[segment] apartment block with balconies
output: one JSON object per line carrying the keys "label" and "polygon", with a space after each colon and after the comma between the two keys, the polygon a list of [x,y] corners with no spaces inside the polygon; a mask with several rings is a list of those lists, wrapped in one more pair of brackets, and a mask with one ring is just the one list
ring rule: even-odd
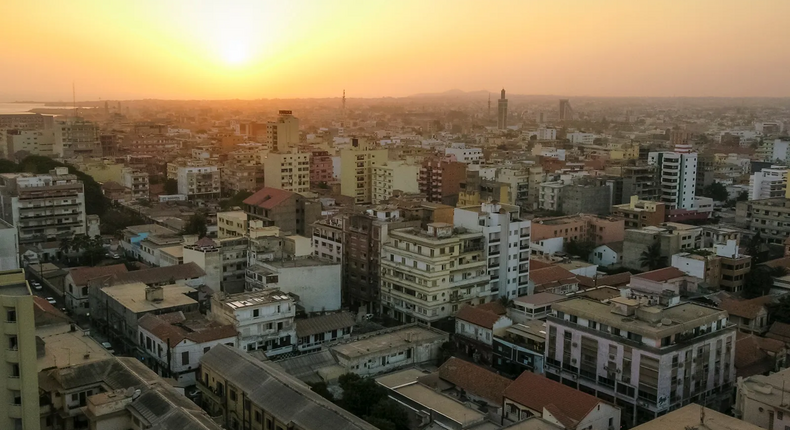
{"label": "apartment block with balconies", "polygon": [[483,233],[461,229],[445,223],[429,223],[426,230],[411,228],[391,231],[387,242],[383,247],[381,258],[381,305],[387,315],[403,322],[435,323],[452,316],[464,305],[474,305],[490,301],[492,294],[485,256]]}
{"label": "apartment block with balconies", "polygon": [[691,145],[676,145],[674,152],[650,152],[648,156],[648,163],[657,166],[659,172],[660,200],[674,208],[685,209],[694,209],[696,190],[697,162],[697,154],[691,151]]}
{"label": "apartment block with balconies", "polygon": [[355,203],[371,203],[373,199],[373,167],[385,164],[388,159],[388,150],[380,148],[373,143],[360,138],[352,138],[352,147],[341,151],[341,194],[355,199]]}
{"label": "apartment block with balconies", "polygon": [[134,199],[139,200],[148,200],[150,195],[149,193],[150,189],[149,182],[149,174],[146,172],[131,168],[124,168],[122,172],[123,178],[123,185],[130,190]]}
{"label": "apartment block with balconies", "polygon": [[2,198],[2,218],[17,228],[20,244],[31,244],[47,242],[86,233],[86,220],[84,190],[83,184],[74,174],[69,174],[66,167],[58,167],[46,175],[20,174],[0,174],[0,194]]}
{"label": "apartment block with balconies", "polygon": [[629,426],[646,422],[689,403],[697,403],[725,412],[730,406],[735,375],[735,344],[736,330],[725,311],[692,303],[677,303],[675,298],[662,299],[662,304],[649,306],[628,298],[615,298],[608,304],[584,298],[578,298],[552,304],[554,315],[547,318],[546,374],[550,378],[613,403],[621,408],[623,419]]}
{"label": "apartment block with balconies", "polygon": [[221,191],[220,172],[217,166],[185,167],[179,166],[177,174],[178,190],[179,194],[186,195],[189,200],[212,199],[219,198]]}
{"label": "apartment block with balconies", "polygon": [[264,161],[264,182],[266,187],[280,189],[296,193],[304,193],[310,191],[310,153],[301,153],[294,150],[282,153],[274,152],[269,153]]}

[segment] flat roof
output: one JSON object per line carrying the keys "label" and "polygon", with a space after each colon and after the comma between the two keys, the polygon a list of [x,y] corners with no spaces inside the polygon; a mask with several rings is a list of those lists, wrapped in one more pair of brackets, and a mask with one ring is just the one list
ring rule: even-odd
{"label": "flat roof", "polygon": [[0,295],[13,296],[23,296],[32,295],[32,294],[25,278],[25,272],[21,269],[16,269],[0,272]]}
{"label": "flat roof", "polygon": [[36,336],[42,339],[45,343],[45,354],[37,359],[38,371],[57,367],[61,368],[109,358],[113,356],[95,340],[79,329],[72,332],[70,324],[47,325],[36,329]]}
{"label": "flat roof", "polygon": [[693,428],[693,429],[718,430],[765,430],[760,427],[742,420],[721,413],[694,403],[693,403],[656,418],[644,424],[634,427],[633,430],[683,430]]}
{"label": "flat roof", "polygon": [[[635,315],[625,316],[611,312],[612,306],[596,301],[583,298],[574,298],[561,302],[552,305],[554,311],[566,313],[602,323],[617,328],[652,338],[661,338],[686,331],[702,325],[717,321],[727,315],[726,311],[712,308],[688,302],[667,308],[656,306],[644,306],[636,310]],[[657,315],[658,322],[667,319],[672,323],[668,325],[648,322],[638,318],[639,312],[649,312]],[[614,299],[613,301],[623,302],[622,300]]]}
{"label": "flat roof", "polygon": [[428,375],[426,373],[414,368],[408,369],[392,373],[374,379],[379,383],[379,384],[387,388],[394,389],[416,382],[418,378]]}
{"label": "flat roof", "polygon": [[397,348],[410,344],[415,344],[444,338],[448,338],[448,334],[435,329],[420,326],[415,324],[379,334],[373,333],[369,336],[365,337],[332,347],[332,351],[350,358],[355,358],[362,357]]}
{"label": "flat roof", "polygon": [[314,266],[322,266],[339,265],[339,263],[332,262],[328,260],[325,260],[309,257],[301,258],[287,260],[279,260],[260,262],[259,265],[268,265],[277,268],[311,267]]}
{"label": "flat roof", "polygon": [[146,300],[146,291],[147,285],[141,282],[117,285],[101,288],[106,294],[131,311],[135,313],[140,313],[199,303],[185,294],[196,291],[196,290],[190,287],[175,284],[171,285],[162,286],[164,297],[163,301],[155,302]]}
{"label": "flat roof", "polygon": [[540,292],[535,294],[524,296],[518,297],[512,301],[517,304],[531,305],[538,307],[553,303],[567,299],[567,296],[546,292]]}
{"label": "flat roof", "polygon": [[232,309],[238,309],[283,301],[287,301],[292,299],[289,295],[278,290],[273,290],[269,290],[245,292],[236,294],[229,295],[222,301],[224,305],[229,307]]}
{"label": "flat roof", "polygon": [[438,393],[431,389],[420,384],[415,383],[393,390],[401,395],[456,422],[461,424],[464,428],[469,425],[480,421],[486,418],[484,414],[472,409],[457,401]]}
{"label": "flat roof", "polygon": [[546,327],[546,322],[542,320],[533,320],[522,323],[512,325],[506,329],[506,332],[525,337],[538,341],[545,341],[547,336]]}

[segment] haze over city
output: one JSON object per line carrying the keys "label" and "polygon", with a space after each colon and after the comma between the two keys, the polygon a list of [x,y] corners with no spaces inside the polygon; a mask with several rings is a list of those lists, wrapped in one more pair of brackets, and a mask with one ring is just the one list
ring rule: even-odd
{"label": "haze over city", "polygon": [[726,0],[674,1],[530,1],[304,1],[154,1],[117,2],[79,0],[67,2],[3,2],[4,23],[0,28],[0,40],[6,41],[0,64],[0,101],[28,100],[47,101],[70,100],[73,81],[81,99],[194,99],[339,97],[344,88],[351,97],[401,97],[416,93],[445,91],[453,88],[494,91],[506,86],[512,94],[549,94],[573,96],[790,96],[790,51],[784,45],[790,38],[790,2],[779,0],[753,1]]}

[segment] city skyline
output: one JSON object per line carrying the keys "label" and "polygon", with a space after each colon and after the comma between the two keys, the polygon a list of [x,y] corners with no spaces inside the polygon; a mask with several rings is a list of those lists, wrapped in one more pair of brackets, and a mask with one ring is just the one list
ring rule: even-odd
{"label": "city skyline", "polygon": [[16,17],[0,30],[0,37],[11,41],[2,62],[0,100],[69,101],[72,97],[72,82],[77,86],[79,99],[233,99],[338,97],[344,89],[354,98],[399,97],[458,88],[470,90],[507,88],[509,94],[554,94],[575,97],[790,97],[790,84],[781,73],[790,66],[790,55],[780,45],[790,38],[790,29],[781,22],[790,10],[790,3],[780,1],[750,2],[741,1],[645,2],[600,1],[592,8],[571,0],[550,3],[498,1],[485,7],[473,2],[390,3],[318,2],[267,3],[242,1],[206,3],[197,8],[185,2],[106,3],[86,0],[68,4],[20,3],[6,5],[8,15]]}

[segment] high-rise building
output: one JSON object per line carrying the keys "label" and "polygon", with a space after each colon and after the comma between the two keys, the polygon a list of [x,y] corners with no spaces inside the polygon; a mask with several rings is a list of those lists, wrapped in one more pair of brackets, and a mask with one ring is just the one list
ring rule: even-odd
{"label": "high-rise building", "polygon": [[401,161],[388,161],[382,165],[372,167],[372,183],[373,203],[381,203],[392,197],[394,191],[399,191],[413,194],[419,192],[418,178],[420,169],[420,165],[411,164]]}
{"label": "high-rise building", "polygon": [[559,99],[559,121],[568,121],[573,120],[573,111],[571,107],[570,103],[568,99]]}
{"label": "high-rise building", "polygon": [[429,223],[426,230],[411,228],[391,231],[381,254],[381,303],[383,311],[389,316],[402,322],[436,323],[455,314],[462,306],[480,304],[489,301],[492,294],[485,256],[483,234],[462,229],[457,231],[451,223]]}
{"label": "high-rise building", "polygon": [[377,147],[375,143],[366,141],[364,138],[352,138],[352,147],[341,151],[341,195],[355,198],[355,203],[360,204],[371,203],[373,198],[372,187],[373,183],[372,176],[373,167],[382,165],[388,161],[388,150]]}
{"label": "high-rise building", "polygon": [[54,125],[54,115],[44,115],[37,113],[18,113],[16,114],[0,114],[0,129],[12,129],[35,130],[51,130]]}
{"label": "high-rise building", "polygon": [[53,156],[54,133],[50,130],[37,129],[33,130],[15,129],[6,130],[6,151],[8,158],[12,158],[17,152],[22,151],[28,152],[30,155]]}
{"label": "high-rise building", "polygon": [[270,152],[264,162],[264,183],[266,187],[275,188],[298,193],[304,193],[310,191],[310,153],[297,152],[295,146],[292,150],[285,152]]}
{"label": "high-rise building", "polygon": [[674,152],[650,152],[648,156],[648,164],[656,165],[659,170],[659,183],[661,187],[661,201],[675,208],[684,209],[694,209],[696,190],[697,164],[697,154],[693,152],[690,145],[677,145]]}
{"label": "high-rise building", "polygon": [[133,198],[136,199],[148,200],[150,196],[149,193],[149,173],[132,168],[128,167],[123,169],[123,185],[131,190]]}
{"label": "high-rise building", "polygon": [[506,98],[506,93],[504,87],[501,91],[501,96],[498,102],[498,110],[497,127],[499,130],[503,130],[507,128],[508,102]]}
{"label": "high-rise building", "polygon": [[12,430],[38,430],[40,426],[37,355],[33,295],[25,279],[24,269],[0,272],[0,304],[2,308],[0,316],[0,332],[4,333],[5,351],[2,366],[0,366],[0,384],[3,388],[0,393],[0,428]]}
{"label": "high-rise building", "polygon": [[418,181],[420,192],[426,195],[426,199],[430,202],[447,204],[454,206],[458,200],[460,189],[460,184],[466,179],[466,172],[467,164],[460,162],[453,162],[437,159],[427,159],[423,162]]}
{"label": "high-rise building", "polygon": [[328,184],[336,180],[334,176],[333,164],[332,157],[328,151],[316,150],[311,152],[310,163],[310,183],[315,186],[321,183]]}
{"label": "high-rise building", "polygon": [[177,171],[178,193],[184,195],[190,200],[203,199],[214,199],[219,198],[221,192],[220,171],[217,166],[187,167],[179,166]]}
{"label": "high-rise building", "polygon": [[267,123],[266,132],[267,143],[270,150],[284,152],[299,144],[299,122],[298,118],[294,117],[292,110],[279,110],[277,121]]}
{"label": "high-rise building", "polygon": [[496,203],[483,203],[480,207],[455,208],[454,225],[473,231],[483,232],[484,241],[485,259],[487,265],[487,272],[490,277],[490,289],[492,296],[503,297],[511,300],[519,296],[528,294],[531,221],[520,219],[519,206],[503,205]]}
{"label": "high-rise building", "polygon": [[34,175],[29,173],[0,175],[0,217],[17,228],[20,244],[41,243],[86,233],[86,219],[84,190],[83,183],[65,167],[59,167],[44,175]]}
{"label": "high-rise building", "polygon": [[729,322],[727,311],[691,303],[677,303],[677,296],[658,295],[661,303],[648,305],[631,298],[615,298],[608,304],[584,298],[578,298],[552,304],[555,315],[547,318],[546,374],[550,378],[614,403],[621,408],[623,422],[630,426],[647,422],[668,411],[689,403],[697,403],[725,412],[729,406],[735,379],[735,357],[736,327]]}
{"label": "high-rise building", "polygon": [[784,166],[771,166],[771,168],[765,168],[751,175],[750,179],[748,196],[750,200],[757,200],[784,197],[786,193],[788,173],[788,168]]}
{"label": "high-rise building", "polygon": [[67,158],[71,158],[77,156],[101,156],[101,144],[99,138],[99,128],[95,123],[79,119],[74,120],[60,121],[55,124],[54,131],[54,137],[53,152],[56,157]]}

